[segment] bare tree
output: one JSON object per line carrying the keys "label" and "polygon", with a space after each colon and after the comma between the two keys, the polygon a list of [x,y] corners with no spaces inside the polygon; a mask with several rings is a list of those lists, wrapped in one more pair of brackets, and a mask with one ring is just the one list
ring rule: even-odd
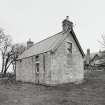
{"label": "bare tree", "polygon": [[8,34],[7,36],[1,28],[0,31],[0,50],[2,58],[2,68],[1,72],[5,74],[7,70],[6,71],[7,67],[6,66],[9,61],[9,58],[10,56],[8,52],[11,50],[11,38]]}
{"label": "bare tree", "polygon": [[101,47],[105,49],[105,35],[101,35],[101,41],[97,41],[103,46]]}
{"label": "bare tree", "polygon": [[20,55],[26,50],[26,46],[23,44],[16,44],[12,45],[12,48],[10,52],[11,57],[9,58],[11,58],[11,62],[13,66],[13,70],[15,73],[16,69],[16,61],[19,56]]}
{"label": "bare tree", "polygon": [[14,44],[14,45],[10,42],[12,42],[11,39],[11,38],[8,34],[7,36],[1,28],[0,31],[0,50],[2,58],[2,67],[1,71],[4,75],[4,77],[7,71],[11,64],[12,66],[13,64],[13,69],[15,73],[16,69],[16,60],[20,54],[21,54],[25,51],[26,47],[24,44]]}

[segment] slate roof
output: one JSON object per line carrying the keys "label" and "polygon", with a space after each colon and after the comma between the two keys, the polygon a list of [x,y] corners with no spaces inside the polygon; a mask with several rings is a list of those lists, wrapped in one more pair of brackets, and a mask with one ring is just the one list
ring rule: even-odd
{"label": "slate roof", "polygon": [[[60,44],[65,38],[65,37],[68,35],[63,33],[65,32],[62,32],[58,33],[54,35],[39,42],[35,44],[30,48],[25,51],[20,55],[18,59],[21,59],[26,58],[31,56],[40,54],[46,52],[50,51],[54,51]],[[76,37],[74,33],[71,33],[80,51],[82,55],[83,57],[84,55],[84,53]]]}

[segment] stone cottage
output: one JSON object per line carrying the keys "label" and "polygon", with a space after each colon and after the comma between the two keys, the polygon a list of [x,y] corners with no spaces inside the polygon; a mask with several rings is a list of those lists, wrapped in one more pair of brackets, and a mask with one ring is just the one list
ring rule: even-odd
{"label": "stone cottage", "polygon": [[[39,42],[33,45],[28,45],[31,46],[31,47],[26,50],[23,54],[18,57],[16,64],[16,80],[22,81],[25,82],[32,82],[38,84],[54,85],[59,84],[71,82],[75,82],[83,80],[84,76],[83,63],[84,53],[75,34],[73,30],[73,23],[69,21],[68,16],[63,20],[62,25],[62,31],[54,35]],[[33,44],[32,41],[31,43]]]}

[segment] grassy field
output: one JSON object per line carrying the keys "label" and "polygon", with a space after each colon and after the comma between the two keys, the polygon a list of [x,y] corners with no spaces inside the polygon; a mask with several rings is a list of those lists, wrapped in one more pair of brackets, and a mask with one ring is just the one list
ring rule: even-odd
{"label": "grassy field", "polygon": [[52,87],[42,86],[31,84],[16,83],[12,83],[8,81],[0,81],[0,105],[105,105],[105,72],[103,71],[98,71],[96,72],[88,73],[85,75],[85,79],[84,83],[78,85],[74,84],[68,84]]}

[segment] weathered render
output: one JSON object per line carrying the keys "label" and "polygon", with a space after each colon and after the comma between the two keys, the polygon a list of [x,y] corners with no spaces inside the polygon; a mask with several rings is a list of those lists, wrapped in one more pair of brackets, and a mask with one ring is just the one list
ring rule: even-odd
{"label": "weathered render", "polygon": [[[75,42],[71,35],[68,32],[68,35],[60,46],[55,53],[50,56],[52,57],[51,62],[52,80],[51,82],[55,84],[68,82],[72,82],[79,81],[83,80],[84,75],[83,64],[83,59]],[[72,54],[68,54],[67,51],[66,43],[68,40],[69,42],[73,43],[72,48]]]}
{"label": "weathered render", "polygon": [[77,39],[73,30],[73,23],[68,20],[68,16],[63,22],[63,31],[40,42],[35,44],[30,48],[29,48],[21,55],[19,57],[16,64],[16,80],[18,80],[26,82],[32,82],[38,84],[44,84],[53,85],[71,82],[79,82],[83,80],[84,76],[83,64],[83,60],[84,54],[82,49]]}

